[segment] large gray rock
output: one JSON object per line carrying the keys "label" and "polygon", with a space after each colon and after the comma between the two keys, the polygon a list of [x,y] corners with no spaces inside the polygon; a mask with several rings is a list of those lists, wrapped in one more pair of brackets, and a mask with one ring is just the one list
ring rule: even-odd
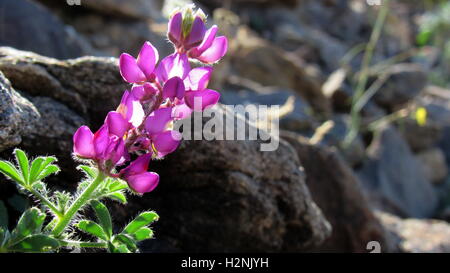
{"label": "large gray rock", "polygon": [[28,0],[1,0],[0,5],[0,46],[9,46],[24,50],[31,51],[44,55],[61,59],[73,58],[92,53],[90,46],[82,37],[76,33],[74,29],[65,25],[47,9],[39,4]]}
{"label": "large gray rock", "polygon": [[433,215],[437,206],[437,197],[435,192],[430,183],[427,179],[419,162],[414,156],[406,143],[397,131],[393,127],[383,129],[377,133],[367,151],[368,159],[364,166],[360,172],[363,184],[370,194],[377,195],[382,198],[378,206],[384,207],[386,205],[392,206],[405,215],[412,217],[428,217]]}
{"label": "large gray rock", "polygon": [[46,96],[66,105],[72,110],[77,112],[95,127],[99,127],[103,121],[106,113],[112,109],[116,108],[124,91],[128,87],[120,76],[117,64],[117,59],[112,58],[86,57],[64,61],[49,58],[28,52],[16,50],[11,48],[0,48],[0,69],[11,82],[13,87],[33,96]]}
{"label": "large gray rock", "polygon": [[394,65],[387,70],[388,78],[381,88],[374,96],[374,100],[380,105],[388,109],[394,109],[414,99],[423,89],[427,83],[427,76],[424,70],[419,65],[410,63],[403,63]]}
{"label": "large gray rock", "polygon": [[427,179],[433,183],[436,184],[443,182],[447,178],[448,174],[448,169],[444,153],[441,149],[437,148],[433,148],[421,152],[416,155],[419,160],[423,169]]}
{"label": "large gray rock", "polygon": [[325,97],[321,91],[321,82],[317,75],[309,69],[306,63],[301,59],[294,55],[284,51],[274,46],[265,40],[258,37],[247,28],[241,27],[238,31],[233,49],[228,58],[235,74],[252,80],[266,86],[276,86],[293,90],[307,101],[316,112],[326,115],[331,113],[331,105],[329,100]]}
{"label": "large gray rock", "polygon": [[391,252],[412,253],[446,253],[450,252],[450,225],[444,221],[425,219],[402,219],[390,214],[381,212],[376,212],[377,217],[381,222],[387,231],[389,240],[389,247]]}
{"label": "large gray rock", "polygon": [[322,146],[309,144],[307,140],[294,133],[286,132],[282,132],[282,138],[288,141],[296,150],[306,175],[306,183],[311,192],[312,197],[321,209],[332,227],[332,234],[324,243],[315,249],[315,251],[332,252],[367,252],[367,244],[371,241],[379,241],[383,246],[385,241],[383,228],[373,214],[365,197],[360,187],[359,181],[352,170],[338,154],[335,150]]}
{"label": "large gray rock", "polygon": [[86,7],[94,10],[101,13],[114,16],[123,16],[136,19],[156,19],[160,17],[160,11],[162,7],[162,0],[96,0],[81,0],[81,4]]}
{"label": "large gray rock", "polygon": [[181,148],[163,160],[153,163],[152,168],[160,174],[161,182],[155,191],[140,198],[133,198],[127,208],[117,208],[114,218],[127,220],[129,216],[145,207],[155,209],[161,217],[155,228],[157,239],[143,246],[143,251],[233,252],[295,252],[310,249],[320,244],[330,233],[330,226],[312,199],[304,179],[304,173],[299,169],[300,163],[294,149],[282,140],[278,149],[272,152],[260,152],[261,141],[183,141]]}
{"label": "large gray rock", "polygon": [[252,82],[253,87],[242,82],[235,84],[231,84],[225,87],[226,91],[221,93],[221,102],[228,105],[243,105],[268,106],[268,107],[276,105],[280,107],[280,128],[292,131],[307,133],[313,131],[318,124],[318,123],[312,115],[312,110],[310,106],[306,101],[291,90],[287,89],[279,89],[271,87],[263,87]]}
{"label": "large gray rock", "polygon": [[11,87],[10,83],[0,71],[0,152],[10,147],[12,147],[18,144],[22,141],[22,136],[28,134],[32,131],[33,126],[40,117],[39,113],[35,107],[30,101],[23,97]]}

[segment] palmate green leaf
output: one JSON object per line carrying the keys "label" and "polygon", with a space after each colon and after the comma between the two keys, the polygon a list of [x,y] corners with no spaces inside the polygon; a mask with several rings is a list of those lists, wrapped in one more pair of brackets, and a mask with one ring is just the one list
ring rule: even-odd
{"label": "palmate green leaf", "polygon": [[101,239],[105,241],[108,241],[108,238],[102,227],[96,223],[92,221],[88,220],[83,220],[79,222],[74,226],[85,232]]}
{"label": "palmate green leaf", "polygon": [[57,240],[46,235],[41,234],[32,235],[27,237],[13,245],[8,247],[8,251],[15,252],[46,252],[57,249],[60,246]]}
{"label": "palmate green leaf", "polygon": [[45,161],[45,158],[41,157],[38,157],[32,162],[30,170],[30,178],[29,176],[30,183],[31,183],[35,182],[41,171],[41,168]]}
{"label": "palmate green leaf", "polygon": [[119,243],[119,245],[122,244],[126,246],[126,248],[132,252],[136,252],[137,248],[138,249],[136,245],[136,241],[128,235],[124,234],[119,234],[114,237],[113,243]]}
{"label": "palmate green leaf", "polygon": [[0,160],[0,172],[2,173],[9,178],[21,185],[25,185],[25,183],[22,177],[19,172],[14,165],[7,161]]}
{"label": "palmate green leaf", "polygon": [[20,168],[22,173],[22,177],[25,183],[28,184],[29,182],[29,161],[27,156],[24,151],[23,151],[19,149],[15,149],[13,153],[15,154],[16,159],[17,163]]}
{"label": "palmate green leaf", "polygon": [[50,175],[58,173],[60,170],[60,169],[57,165],[51,164],[46,167],[45,168],[40,174],[37,178],[37,180],[41,180]]}
{"label": "palmate green leaf", "polygon": [[134,239],[137,241],[142,241],[144,240],[153,238],[153,232],[150,228],[146,227],[142,227],[133,234]]}
{"label": "palmate green leaf", "polygon": [[[7,229],[8,229],[8,212],[6,207],[3,201],[0,200],[0,228]],[[1,239],[0,242],[1,244]]]}
{"label": "palmate green leaf", "polygon": [[152,211],[148,212],[144,212],[142,213],[131,222],[127,225],[123,231],[123,233],[132,234],[133,234],[141,228],[146,226],[150,224],[154,221],[158,220],[159,217],[155,212]]}
{"label": "palmate green leaf", "polygon": [[100,224],[108,238],[111,238],[112,234],[112,223],[110,214],[108,210],[105,205],[100,202],[96,200],[92,200],[91,202],[91,206],[92,206],[95,212]]}
{"label": "palmate green leaf", "polygon": [[38,208],[32,207],[24,212],[20,218],[16,227],[12,232],[11,239],[12,243],[19,241],[28,236],[37,233],[41,231],[45,218],[45,213],[41,212]]}

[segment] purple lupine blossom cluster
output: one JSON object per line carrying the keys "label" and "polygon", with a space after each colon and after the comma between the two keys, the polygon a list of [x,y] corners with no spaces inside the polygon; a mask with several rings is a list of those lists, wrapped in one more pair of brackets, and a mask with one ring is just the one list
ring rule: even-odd
{"label": "purple lupine blossom cluster", "polygon": [[[227,39],[223,36],[216,37],[218,29],[216,25],[208,29],[205,24],[206,18],[201,10],[194,12],[191,7],[176,11],[171,17],[168,24],[168,38],[174,46],[174,53],[159,61],[159,55],[157,49],[149,42],[145,42],[137,58],[125,53],[120,56],[120,72],[124,80],[132,85],[130,89],[125,91],[117,109],[108,113],[104,123],[95,134],[86,126],[80,127],[74,135],[74,154],[79,158],[92,160],[100,171],[112,177],[118,177],[127,181],[131,189],[138,193],[144,193],[152,191],[157,185],[159,181],[159,174],[152,172],[148,172],[148,165],[152,159],[159,159],[176,150],[181,140],[180,133],[171,129],[173,122],[177,120],[189,117],[192,111],[201,111],[216,104],[221,96],[218,92],[207,88],[213,69],[210,65],[215,63],[223,57],[227,50]],[[196,60],[205,65],[191,68],[190,60]],[[118,166],[122,167],[120,171],[115,171]]]}

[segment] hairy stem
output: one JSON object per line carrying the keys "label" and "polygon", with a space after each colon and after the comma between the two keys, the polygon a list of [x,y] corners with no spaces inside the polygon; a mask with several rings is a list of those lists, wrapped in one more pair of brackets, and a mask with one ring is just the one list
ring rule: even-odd
{"label": "hairy stem", "polygon": [[69,208],[65,214],[59,220],[52,232],[53,236],[60,236],[64,230],[73,218],[78,211],[88,202],[92,194],[95,190],[104,180],[106,176],[103,172],[99,172],[97,177],[91,183],[77,198]]}
{"label": "hairy stem", "polygon": [[38,199],[46,206],[50,209],[52,213],[53,213],[59,218],[63,217],[63,215],[60,211],[51,201],[47,199],[47,197],[43,195],[38,191],[34,189],[32,187],[26,188],[30,193],[31,193]]}
{"label": "hairy stem", "polygon": [[102,242],[85,242],[66,240],[61,240],[58,242],[62,245],[61,246],[71,247],[88,248],[106,248],[108,247],[106,243]]}

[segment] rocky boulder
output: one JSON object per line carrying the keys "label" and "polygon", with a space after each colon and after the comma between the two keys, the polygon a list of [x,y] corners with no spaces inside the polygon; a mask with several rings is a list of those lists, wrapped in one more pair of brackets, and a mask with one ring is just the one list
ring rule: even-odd
{"label": "rocky boulder", "polygon": [[155,228],[157,239],[149,242],[143,246],[143,251],[231,252],[297,252],[313,248],[320,244],[330,234],[330,226],[313,200],[306,185],[297,155],[290,145],[281,140],[278,149],[272,152],[260,152],[261,141],[184,141],[179,149],[165,159],[154,163],[151,168],[160,174],[161,182],[155,191],[140,198],[133,198],[129,205],[124,209],[120,207],[115,210],[115,219],[127,220],[133,213],[148,207],[157,211],[161,218]]}
{"label": "rocky boulder", "polygon": [[79,57],[85,55],[92,54],[92,49],[89,44],[71,27],[65,25],[46,8],[39,4],[28,0],[2,0],[0,3],[0,13],[1,18],[0,25],[1,29],[0,42],[0,46],[11,46],[23,50],[32,51],[47,56],[64,59]]}
{"label": "rocky boulder", "polygon": [[337,152],[324,146],[313,145],[309,144],[307,140],[293,133],[287,132],[283,132],[282,137],[290,143],[296,151],[306,176],[306,183],[311,192],[312,198],[322,210],[326,218],[330,223],[332,227],[332,234],[322,245],[315,249],[316,251],[333,252],[367,252],[367,244],[371,241],[378,241],[383,245],[385,240],[383,228],[373,214],[361,189],[358,179],[352,170],[338,154]]}
{"label": "rocky boulder", "polygon": [[450,252],[450,226],[447,222],[436,220],[406,219],[402,219],[390,214],[381,212],[377,212],[376,214],[387,231],[389,240],[388,242],[391,252],[412,253],[446,253]]}
{"label": "rocky boulder", "polygon": [[378,195],[381,199],[378,205],[383,207],[388,204],[394,207],[406,216],[419,217],[428,217],[434,214],[438,202],[436,194],[425,174],[419,161],[415,158],[407,144],[398,132],[393,127],[387,127],[376,134],[367,151],[368,159],[359,173],[364,186],[371,195]]}
{"label": "rocky boulder", "polygon": [[112,109],[116,108],[124,91],[128,86],[123,81],[119,73],[116,58],[86,57],[64,61],[49,58],[23,51],[16,50],[11,48],[0,48],[0,69],[10,81],[13,88],[20,90],[32,96],[44,96],[49,97],[65,105],[85,118],[95,127],[99,127],[103,121],[106,113]]}

